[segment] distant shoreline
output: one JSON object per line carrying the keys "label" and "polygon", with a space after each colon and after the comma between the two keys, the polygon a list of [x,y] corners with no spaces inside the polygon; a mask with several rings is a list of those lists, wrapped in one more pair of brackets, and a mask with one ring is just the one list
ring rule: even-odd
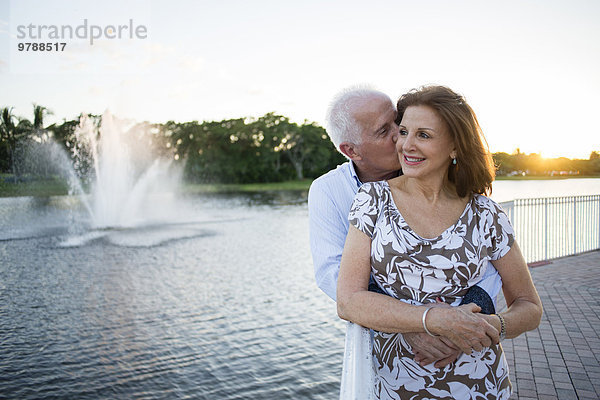
{"label": "distant shoreline", "polygon": [[[304,180],[298,180],[282,182],[239,184],[201,184],[183,183],[181,190],[182,195],[229,193],[243,193],[277,191],[307,191],[312,182],[309,178]],[[0,182],[0,197],[40,197],[63,196],[68,194],[68,186],[65,182],[58,179],[40,180],[35,180],[27,182],[16,183],[11,183],[6,178]],[[495,178],[499,181],[549,180],[558,180],[588,178],[594,178],[599,179],[600,175],[594,176],[578,176],[501,176]]]}
{"label": "distant shoreline", "polygon": [[526,175],[528,176],[515,175],[517,176],[499,176],[495,177],[495,180],[554,180],[577,179],[600,178],[600,175],[565,175],[559,176],[561,175],[555,176],[532,176]]}

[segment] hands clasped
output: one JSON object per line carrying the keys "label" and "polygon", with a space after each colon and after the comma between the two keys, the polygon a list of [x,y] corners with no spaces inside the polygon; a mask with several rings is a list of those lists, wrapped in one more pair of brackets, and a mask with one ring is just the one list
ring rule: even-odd
{"label": "hands clasped", "polygon": [[479,313],[482,309],[474,303],[453,307],[443,303],[436,303],[426,317],[427,328],[432,332],[440,336],[432,337],[425,333],[415,333],[405,334],[406,339],[413,349],[415,360],[423,366],[435,361],[435,367],[441,368],[456,360],[462,351],[469,355],[473,350],[480,351],[484,348],[499,343],[499,331],[488,322],[485,315]]}
{"label": "hands clasped", "polygon": [[447,338],[463,352],[470,355],[472,350],[479,351],[486,347],[499,343],[499,333],[497,329],[487,321],[486,316],[479,314],[481,308],[474,303],[470,303],[456,307],[440,307],[436,305],[434,309],[430,311],[427,320],[427,325],[430,331]]}

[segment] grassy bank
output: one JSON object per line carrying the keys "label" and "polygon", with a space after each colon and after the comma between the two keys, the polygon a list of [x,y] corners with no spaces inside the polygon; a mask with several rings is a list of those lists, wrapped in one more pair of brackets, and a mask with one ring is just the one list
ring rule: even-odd
{"label": "grassy bank", "polygon": [[246,192],[282,191],[291,190],[308,190],[312,181],[309,178],[304,180],[290,181],[283,182],[267,183],[233,184],[185,184],[183,187],[183,192],[188,194],[203,193],[223,193]]}
{"label": "grassy bank", "polygon": [[12,180],[12,178],[5,175],[0,175],[0,197],[15,197],[22,196],[45,197],[63,195],[67,195],[69,190],[68,185],[65,181],[57,179],[29,179],[15,183]]}
{"label": "grassy bank", "polygon": [[[302,190],[308,190],[312,181],[308,179],[303,180],[269,183],[233,184],[184,184],[181,191],[185,194],[220,193],[258,192],[275,191]],[[40,180],[31,179],[22,182],[14,183],[8,175],[0,175],[0,197],[34,196],[38,197],[59,196],[68,194],[68,185],[63,181],[58,179]],[[554,177],[544,176],[498,176],[495,180],[551,180],[577,178],[600,178],[600,176],[558,176]]]}
{"label": "grassy bank", "polygon": [[[235,184],[184,184],[181,191],[185,194],[258,192],[298,190],[308,190],[312,181],[308,179],[304,180],[283,182],[269,183]],[[29,180],[13,183],[11,178],[5,175],[0,177],[0,197],[11,197],[28,196],[39,197],[60,196],[68,194],[68,186],[66,182],[57,179],[41,180]]]}

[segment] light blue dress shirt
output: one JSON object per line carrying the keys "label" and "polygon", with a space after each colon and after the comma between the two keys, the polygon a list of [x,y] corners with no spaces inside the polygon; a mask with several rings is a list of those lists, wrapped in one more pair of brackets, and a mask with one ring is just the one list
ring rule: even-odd
{"label": "light blue dress shirt", "polygon": [[[342,253],[349,227],[348,215],[354,198],[359,188],[362,184],[355,171],[353,163],[348,161],[313,181],[309,190],[308,200],[309,216],[310,244],[314,267],[315,278],[319,288],[335,301],[337,283]],[[491,264],[486,270],[482,279],[477,285],[488,293],[496,305],[496,298],[502,288],[502,281],[496,269]]]}

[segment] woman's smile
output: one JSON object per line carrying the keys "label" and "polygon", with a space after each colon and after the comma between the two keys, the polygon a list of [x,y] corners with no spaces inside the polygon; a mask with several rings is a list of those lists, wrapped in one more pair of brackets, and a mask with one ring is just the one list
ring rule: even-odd
{"label": "woman's smile", "polygon": [[403,155],[404,161],[407,164],[405,165],[412,166],[417,165],[424,161],[426,159],[424,158],[415,157],[411,156]]}

